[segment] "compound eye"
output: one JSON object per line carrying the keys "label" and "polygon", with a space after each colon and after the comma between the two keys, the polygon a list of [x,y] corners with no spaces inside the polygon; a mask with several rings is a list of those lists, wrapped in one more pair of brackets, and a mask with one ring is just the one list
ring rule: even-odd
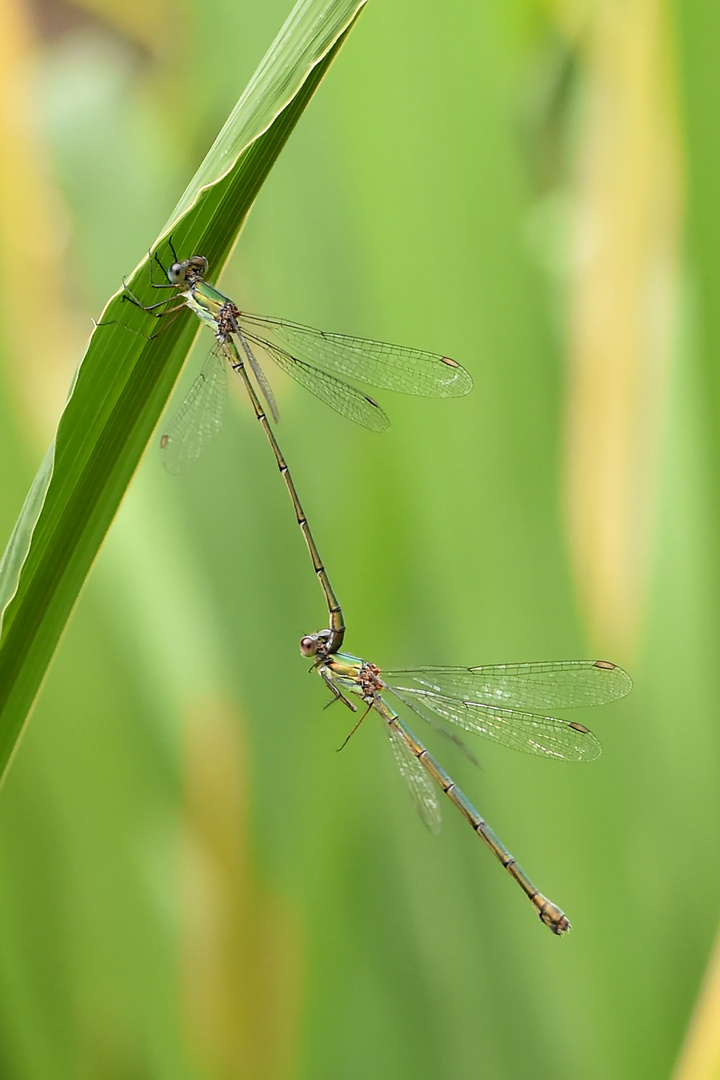
{"label": "compound eye", "polygon": [[183,281],[184,275],[184,268],[182,264],[178,263],[173,263],[167,271],[168,280],[173,284],[177,284]]}
{"label": "compound eye", "polygon": [[300,642],[300,650],[302,655],[308,657],[316,655],[317,651],[317,642],[315,638],[311,636],[304,636]]}

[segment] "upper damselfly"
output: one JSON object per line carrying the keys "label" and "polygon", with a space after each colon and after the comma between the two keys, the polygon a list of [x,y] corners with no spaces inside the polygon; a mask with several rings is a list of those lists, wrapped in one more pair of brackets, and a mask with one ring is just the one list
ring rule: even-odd
{"label": "upper damselfly", "polygon": [[242,312],[234,302],[205,280],[208,269],[208,259],[198,254],[180,262],[172,249],[175,260],[166,271],[156,253],[155,258],[165,273],[168,281],[152,287],[173,289],[173,295],[155,305],[144,305],[128,291],[128,299],[160,318],[187,306],[214,334],[218,343],[165,431],[161,441],[164,463],[170,472],[180,472],[198,458],[221,427],[226,395],[225,359],[235,371],[247,360],[274,421],[278,419],[277,403],[255,352],[269,356],[278,366],[340,414],[373,431],[386,431],[390,421],[378,403],[344,379],[353,378],[379,388],[427,397],[455,397],[467,394],[473,385],[469,373],[453,359],[430,352],[362,338],[325,332],[286,320]]}
{"label": "upper damselfly", "polygon": [[142,309],[160,318],[187,307],[214,333],[217,343],[161,438],[161,458],[169,472],[180,473],[197,460],[221,428],[227,393],[226,361],[242,378],[257,417],[263,427],[286,485],[328,607],[331,635],[328,652],[340,649],[345,629],[341,607],[331,585],[287,465],[246,367],[247,360],[273,420],[278,421],[278,410],[271,387],[253,351],[257,348],[273,359],[278,366],[344,416],[374,431],[385,431],[390,424],[385,413],[372,398],[337,376],[357,378],[378,387],[424,396],[452,397],[466,394],[472,387],[472,378],[456,361],[436,354],[350,336],[327,333],[284,320],[243,313],[234,302],[205,280],[209,263],[204,256],[195,255],[180,262],[170,242],[174,261],[166,271],[156,253],[155,259],[169,280],[161,285],[151,281],[152,287],[172,289],[172,295],[156,304],[146,306],[126,288],[125,297]]}

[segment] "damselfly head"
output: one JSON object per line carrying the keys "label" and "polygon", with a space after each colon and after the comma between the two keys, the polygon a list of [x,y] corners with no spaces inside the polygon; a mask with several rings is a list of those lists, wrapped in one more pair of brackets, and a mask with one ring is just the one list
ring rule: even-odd
{"label": "damselfly head", "polygon": [[175,262],[169,268],[167,272],[167,276],[170,283],[178,286],[191,285],[204,278],[208,268],[208,262],[206,258],[202,256],[194,256],[182,262]]}
{"label": "damselfly head", "polygon": [[331,631],[327,629],[311,635],[307,635],[300,639],[300,648],[301,654],[306,657],[322,656],[332,636]]}

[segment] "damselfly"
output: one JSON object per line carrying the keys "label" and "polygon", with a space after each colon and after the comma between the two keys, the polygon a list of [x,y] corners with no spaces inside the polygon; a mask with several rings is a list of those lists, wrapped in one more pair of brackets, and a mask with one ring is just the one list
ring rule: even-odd
{"label": "damselfly", "polygon": [[344,630],[341,608],[326,573],[286,463],[246,368],[245,359],[251,368],[272,418],[278,421],[278,411],[272,389],[252,349],[259,348],[283,370],[341,414],[374,431],[387,430],[390,421],[376,401],[336,375],[354,377],[378,387],[423,396],[451,397],[465,395],[472,387],[471,375],[455,361],[441,355],[355,337],[327,333],[284,320],[243,313],[230,299],[204,280],[209,266],[206,257],[195,255],[181,262],[170,244],[175,261],[166,271],[155,252],[155,260],[169,279],[152,287],[174,290],[171,296],[157,304],[145,305],[126,288],[126,297],[142,309],[160,318],[187,307],[214,333],[217,343],[161,439],[162,460],[169,472],[180,473],[199,457],[221,428],[227,392],[225,361],[241,376],[287,486],[296,515],[327,602],[332,633],[330,653],[341,646]]}
{"label": "damselfly", "polygon": [[207,258],[197,255],[180,262],[170,245],[175,261],[166,271],[156,253],[155,259],[169,280],[153,287],[173,290],[173,295],[155,305],[144,305],[128,290],[125,296],[139,306],[161,318],[186,306],[215,334],[218,343],[162,437],[163,459],[170,472],[180,471],[199,456],[221,427],[226,393],[226,379],[223,357],[235,371],[242,362],[229,344],[237,342],[255,377],[274,421],[279,417],[273,392],[253,350],[260,349],[289,375],[342,415],[374,431],[387,430],[390,421],[378,403],[343,379],[352,377],[376,387],[418,396],[455,397],[467,394],[473,385],[469,373],[454,360],[434,353],[361,338],[325,332],[282,319],[256,315],[241,311],[234,302],[205,280],[208,268]]}
{"label": "damselfly", "polygon": [[565,661],[497,665],[471,668],[435,667],[388,671],[349,654],[329,652],[330,632],[326,630],[301,638],[300,647],[302,655],[315,658],[315,666],[335,698],[356,710],[346,693],[358,695],[367,706],[353,732],[372,708],[377,712],[385,724],[398,765],[420,817],[433,833],[440,829],[440,810],[433,779],[525,892],[543,921],[556,935],[570,930],[570,923],[563,911],[539,892],[504,845],[442,767],[412,733],[385,699],[390,694],[446,735],[437,720],[445,721],[517,750],[565,761],[592,761],[601,754],[601,745],[591,731],[579,723],[541,714],[538,710],[605,704],[625,696],[633,685],[626,671],[607,661]]}

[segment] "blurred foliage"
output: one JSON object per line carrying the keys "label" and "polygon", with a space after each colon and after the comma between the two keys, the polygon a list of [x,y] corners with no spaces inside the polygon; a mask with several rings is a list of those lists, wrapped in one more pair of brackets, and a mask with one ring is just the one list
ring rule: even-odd
{"label": "blurred foliage", "polygon": [[[429,837],[414,817],[378,724],[366,724],[338,756],[348,724],[298,658],[298,638],[325,623],[321,597],[270,454],[239,388],[218,444],[187,477],[165,476],[154,445],[146,454],[63,639],[0,798],[0,1073],[11,1080],[437,1077],[651,1078],[673,1073],[718,924],[718,644],[720,224],[716,197],[719,15],[706,6],[491,0],[487,5],[372,0],[268,178],[220,286],[243,306],[314,325],[445,351],[469,367],[476,387],[466,400],[438,402],[380,396],[394,423],[385,437],[357,429],[272,372],[282,414],[279,434],[349,623],[348,648],[388,666],[605,656],[631,669],[636,687],[628,701],[581,717],[601,736],[606,754],[593,766],[562,766],[475,744],[481,771],[429,734],[429,742],[540,887],[569,913],[573,933],[557,941],[532,917],[525,899],[449,807],[442,837]],[[1,253],[14,285],[0,316],[0,522],[7,537],[56,423],[93,316],[152,242],[288,12],[288,2],[5,2],[0,8]],[[681,1064],[683,1080],[712,1075],[712,1045],[698,1037]],[[708,992],[693,1032],[720,1027]],[[210,342],[203,335],[180,382],[192,378]],[[17,298],[31,283],[39,295],[30,314]]]}

